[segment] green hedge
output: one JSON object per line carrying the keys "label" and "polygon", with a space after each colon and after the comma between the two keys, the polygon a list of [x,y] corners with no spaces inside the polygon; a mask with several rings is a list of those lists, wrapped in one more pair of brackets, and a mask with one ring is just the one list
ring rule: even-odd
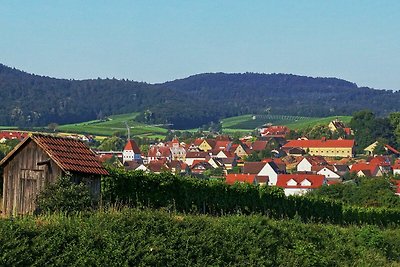
{"label": "green hedge", "polygon": [[305,224],[295,220],[272,220],[260,215],[240,216],[235,215],[217,217],[189,215],[145,210],[125,209],[121,211],[112,210],[88,214],[64,216],[55,214],[46,216],[17,218],[13,220],[0,219],[0,266],[396,266],[400,261],[400,231],[396,229],[380,229],[376,226],[346,227],[310,223]]}
{"label": "green hedge", "polygon": [[129,172],[121,170],[113,169],[109,171],[111,175],[102,178],[102,192],[103,200],[107,203],[119,203],[136,207],[165,208],[180,212],[195,212],[214,215],[234,214],[238,213],[242,214],[263,213],[275,218],[293,218],[298,216],[305,221],[314,221],[340,223],[342,219],[342,205],[331,201],[294,196],[286,197],[281,188],[268,186],[260,187],[245,183],[238,183],[230,185],[220,181],[210,181],[178,176],[169,173],[155,174],[147,174],[139,171]]}
{"label": "green hedge", "polygon": [[286,197],[282,189],[277,187],[265,186],[260,187],[245,183],[230,185],[220,181],[210,181],[178,176],[169,173],[155,174],[148,174],[138,171],[133,172],[115,169],[109,169],[110,175],[102,178],[102,189],[103,203],[118,203],[135,207],[166,208],[170,210],[187,213],[194,212],[213,215],[236,214],[246,214],[261,213],[276,218],[293,218],[298,217],[305,221],[327,222],[338,224],[373,224],[385,226],[393,224],[400,224],[400,210],[383,208],[365,208],[346,206],[341,203],[324,199],[299,196],[292,196]]}

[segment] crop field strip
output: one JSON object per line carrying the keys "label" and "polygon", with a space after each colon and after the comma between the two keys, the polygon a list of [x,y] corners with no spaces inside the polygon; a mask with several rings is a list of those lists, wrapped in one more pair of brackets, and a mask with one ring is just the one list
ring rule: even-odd
{"label": "crop field strip", "polygon": [[138,113],[131,113],[127,114],[119,114],[121,115],[110,116],[108,120],[97,120],[85,122],[74,124],[63,125],[59,127],[59,130],[66,132],[81,133],[87,133],[92,134],[109,136],[117,132],[126,133],[126,129],[125,122],[127,122],[130,128],[131,135],[141,136],[150,138],[155,137],[164,137],[167,132],[167,129],[156,126],[148,125],[144,124],[134,121]]}
{"label": "crop field strip", "polygon": [[261,126],[265,124],[270,123],[274,125],[284,125],[292,129],[300,129],[321,124],[327,125],[331,121],[335,119],[343,120],[346,124],[351,120],[351,116],[334,116],[322,118],[317,118],[297,116],[279,115],[253,115],[249,114],[235,117],[227,118],[222,121],[222,126],[224,130],[235,131],[240,131],[251,130]]}

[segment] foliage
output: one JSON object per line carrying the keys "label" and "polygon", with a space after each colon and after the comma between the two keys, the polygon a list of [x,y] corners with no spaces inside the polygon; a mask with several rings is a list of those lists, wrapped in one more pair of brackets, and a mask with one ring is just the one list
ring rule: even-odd
{"label": "foliage", "polygon": [[7,266],[395,266],[399,264],[400,252],[400,232],[396,229],[382,229],[372,226],[357,227],[353,226],[344,228],[336,226],[319,224],[304,224],[295,220],[272,220],[260,215],[246,216],[235,215],[219,217],[197,216],[146,210],[125,209],[121,211],[111,210],[85,215],[66,216],[59,214],[11,220],[0,219],[0,266]]}
{"label": "foliage", "polygon": [[363,149],[370,145],[379,139],[387,143],[392,145],[397,146],[396,140],[394,132],[394,128],[389,118],[377,118],[373,112],[368,110],[363,110],[353,114],[353,117],[350,123],[350,127],[354,130],[355,134],[355,138],[357,145],[357,153],[363,153]]}
{"label": "foliage", "polygon": [[71,181],[73,178],[70,176],[63,176],[58,178],[58,179],[55,183],[46,185],[45,189],[38,195],[36,200],[37,208],[39,212],[62,212],[69,213],[81,211],[88,210],[93,206],[93,202],[94,200],[87,186],[82,182],[78,184]]}
{"label": "foliage", "polygon": [[99,119],[115,114],[140,112],[136,120],[146,123],[167,124],[172,123],[175,129],[188,129],[197,128],[213,121],[218,122],[223,118],[246,114],[262,114],[267,109],[269,115],[280,114],[317,117],[339,115],[348,115],[363,108],[369,108],[379,115],[386,115],[398,108],[400,93],[391,91],[357,87],[354,83],[334,78],[314,78],[283,74],[263,74],[251,73],[235,74],[215,73],[201,74],[161,84],[150,84],[124,80],[111,79],[73,80],[49,78],[26,73],[0,64],[0,89],[2,93],[2,105],[0,109],[0,124],[14,126],[46,126],[50,123],[66,124]]}
{"label": "foliage", "polygon": [[124,148],[125,142],[123,139],[116,136],[112,136],[103,140],[98,148],[100,149],[98,150],[109,151],[120,151]]}
{"label": "foliage", "polygon": [[208,177],[223,177],[224,173],[224,169],[221,167],[217,167],[219,168],[215,168],[209,169],[205,171],[204,170],[204,175]]}
{"label": "foliage", "polygon": [[299,218],[303,221],[313,221],[350,224],[355,223],[373,223],[381,225],[400,224],[400,208],[392,209],[347,208],[341,202],[315,197],[290,196],[286,197],[281,188],[270,186],[257,186],[246,183],[237,183],[233,185],[228,185],[222,181],[210,180],[203,180],[178,176],[169,173],[155,174],[147,174],[139,171],[129,172],[121,170],[109,170],[111,175],[102,178],[102,191],[104,203],[120,203],[136,207],[163,208],[173,211],[184,212],[195,212],[212,215],[233,214],[239,213],[244,214],[263,213],[275,218]]}
{"label": "foliage", "polygon": [[95,120],[78,123],[62,125],[57,128],[61,131],[79,133],[85,133],[98,135],[109,136],[113,135],[117,132],[120,133],[120,136],[127,136],[127,132],[125,122],[130,128],[131,136],[149,137],[148,138],[158,135],[162,137],[167,131],[167,129],[155,126],[145,124],[137,122],[136,118],[140,113],[129,113],[127,114],[122,114],[110,116],[106,119],[100,120]]}
{"label": "foliage", "polygon": [[400,198],[394,194],[394,185],[386,178],[375,178],[364,177],[360,178],[356,178],[355,182],[350,182],[325,186],[313,191],[308,194],[317,197],[324,198],[336,201],[340,201],[351,206],[370,207],[375,207],[400,208]]}

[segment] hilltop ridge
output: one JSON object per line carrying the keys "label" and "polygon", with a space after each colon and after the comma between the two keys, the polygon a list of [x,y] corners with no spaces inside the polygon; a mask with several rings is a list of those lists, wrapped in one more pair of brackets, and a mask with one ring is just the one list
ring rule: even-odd
{"label": "hilltop ridge", "polygon": [[206,73],[193,75],[185,78],[158,84],[151,84],[126,80],[108,79],[73,80],[53,78],[32,74],[0,64],[0,89],[2,93],[2,104],[0,108],[0,125],[20,126],[25,127],[46,125],[53,122],[61,124],[82,122],[116,114],[139,112],[138,120],[147,123],[172,123],[176,129],[194,128],[232,116],[254,113],[262,113],[267,110],[272,114],[280,114],[316,117],[338,115],[349,115],[360,109],[370,109],[378,115],[386,115],[391,112],[399,110],[400,92],[359,87],[354,83],[336,78],[317,78],[288,74],[236,73]]}

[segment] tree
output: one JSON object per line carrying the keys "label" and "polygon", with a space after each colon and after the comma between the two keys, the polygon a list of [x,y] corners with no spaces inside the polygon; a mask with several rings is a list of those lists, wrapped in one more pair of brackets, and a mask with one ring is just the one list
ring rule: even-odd
{"label": "tree", "polygon": [[324,125],[316,125],[307,133],[307,137],[310,139],[320,139],[323,137],[329,139],[332,137],[332,133],[328,126]]}
{"label": "tree", "polygon": [[384,139],[380,138],[379,137],[378,142],[373,151],[373,154],[378,155],[382,155],[386,154],[387,150],[386,152],[385,145],[388,142]]}
{"label": "tree", "polygon": [[394,112],[389,115],[389,119],[391,124],[394,129],[394,133],[396,140],[397,145],[400,145],[400,112]]}
{"label": "tree", "polygon": [[59,125],[56,123],[52,123],[48,124],[47,128],[50,130],[54,132],[58,130]]}
{"label": "tree", "polygon": [[114,136],[104,139],[99,147],[99,150],[108,151],[115,151],[122,150],[125,144],[124,140],[116,136]]}
{"label": "tree", "polygon": [[380,138],[385,140],[386,144],[392,144],[396,143],[396,140],[394,132],[394,128],[389,118],[376,118],[374,114],[371,111],[365,110],[354,113],[353,117],[350,123],[351,128],[355,131],[355,138],[357,145],[357,153],[363,152],[363,149],[373,143]]}

